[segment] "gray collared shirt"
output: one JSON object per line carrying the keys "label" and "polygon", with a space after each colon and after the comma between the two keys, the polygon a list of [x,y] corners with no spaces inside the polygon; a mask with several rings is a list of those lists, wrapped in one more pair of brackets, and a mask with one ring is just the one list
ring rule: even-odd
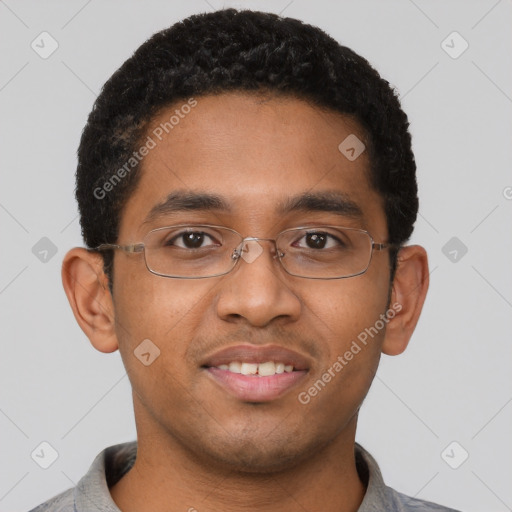
{"label": "gray collared shirt", "polygon": [[[122,476],[130,470],[135,461],[137,450],[137,442],[132,442],[112,446],[104,450],[97,456],[86,475],[80,480],[76,486],[58,495],[35,508],[31,512],[121,512],[111,497],[109,490]],[[361,479],[367,486],[365,496],[357,512],[457,512],[457,511],[429,502],[405,496],[386,486],[377,463],[369,453],[356,443],[356,459],[357,469]]]}

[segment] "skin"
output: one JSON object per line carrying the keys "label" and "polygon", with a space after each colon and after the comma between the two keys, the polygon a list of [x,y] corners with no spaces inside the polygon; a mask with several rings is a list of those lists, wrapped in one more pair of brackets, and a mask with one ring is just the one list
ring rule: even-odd
{"label": "skin", "polygon": [[[366,490],[355,469],[354,444],[358,411],[370,387],[382,353],[395,356],[405,350],[418,319],[428,287],[428,260],[423,247],[409,246],[400,251],[398,269],[391,288],[390,304],[399,303],[402,310],[305,406],[296,399],[299,392],[306,390],[347,350],[360,332],[373,325],[387,309],[390,284],[388,251],[375,252],[365,274],[342,280],[311,280],[287,275],[269,252],[270,244],[263,242],[264,253],[251,263],[241,261],[233,272],[221,277],[192,280],[166,279],[147,272],[142,254],[115,253],[113,297],[109,291],[100,256],[76,247],[67,254],[63,264],[63,283],[76,319],[95,348],[103,352],[120,351],[132,385],[139,453],[134,466],[110,491],[115,502],[124,512],[181,510],[216,511],[273,511],[292,510],[357,511]],[[338,146],[351,132],[366,140],[357,123],[344,115],[322,111],[298,99],[237,93],[197,98],[198,104],[143,160],[141,180],[122,213],[119,244],[139,242],[150,229],[183,222],[220,224],[235,229],[244,236],[273,237],[280,231],[309,222],[364,228],[378,243],[387,241],[387,228],[382,199],[368,182],[369,159],[366,151],[352,163],[339,153]],[[239,401],[221,388],[199,367],[203,358],[217,350],[240,343],[278,344],[301,353],[310,363],[309,373],[300,385],[274,401],[256,404]],[[285,217],[275,214],[277,202],[304,191],[342,191],[362,208],[362,220],[323,212],[295,213]],[[220,194],[231,204],[231,212],[186,212],[143,225],[143,221],[152,207],[176,189]],[[147,337],[161,349],[160,357],[146,367],[132,353]],[[172,114],[175,104],[159,114],[147,133]]]}

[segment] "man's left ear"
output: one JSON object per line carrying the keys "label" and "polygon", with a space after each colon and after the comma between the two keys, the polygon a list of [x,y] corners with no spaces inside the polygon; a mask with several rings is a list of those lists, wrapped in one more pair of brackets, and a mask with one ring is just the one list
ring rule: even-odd
{"label": "man's left ear", "polygon": [[416,326],[425,300],[429,284],[428,258],[424,248],[417,245],[403,247],[399,252],[396,272],[392,285],[390,309],[395,311],[395,315],[387,324],[385,337],[382,346],[382,353],[389,355],[398,355],[405,350]]}

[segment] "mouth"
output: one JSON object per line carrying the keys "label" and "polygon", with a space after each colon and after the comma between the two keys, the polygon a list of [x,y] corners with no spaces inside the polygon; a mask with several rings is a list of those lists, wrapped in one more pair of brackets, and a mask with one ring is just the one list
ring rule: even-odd
{"label": "mouth", "polygon": [[309,370],[309,365],[307,359],[295,352],[276,346],[270,346],[238,345],[221,351],[208,358],[201,367],[210,377],[217,384],[235,398],[247,402],[267,402],[280,398],[304,379]]}

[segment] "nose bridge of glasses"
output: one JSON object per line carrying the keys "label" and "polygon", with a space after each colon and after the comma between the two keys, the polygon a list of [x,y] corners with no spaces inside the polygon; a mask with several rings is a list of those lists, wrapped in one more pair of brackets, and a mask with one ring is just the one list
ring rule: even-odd
{"label": "nose bridge of glasses", "polygon": [[252,241],[256,242],[261,241],[269,241],[274,243],[275,246],[276,244],[276,240],[271,238],[253,237],[246,237],[241,241],[244,242],[248,242]]}
{"label": "nose bridge of glasses", "polygon": [[266,241],[273,243],[270,249],[273,258],[277,258],[282,255],[278,252],[276,240],[271,238],[255,237],[245,237],[240,243],[233,253],[233,259],[237,259],[241,258],[248,263],[252,263],[254,261],[263,253],[264,249],[262,245],[258,242]]}

